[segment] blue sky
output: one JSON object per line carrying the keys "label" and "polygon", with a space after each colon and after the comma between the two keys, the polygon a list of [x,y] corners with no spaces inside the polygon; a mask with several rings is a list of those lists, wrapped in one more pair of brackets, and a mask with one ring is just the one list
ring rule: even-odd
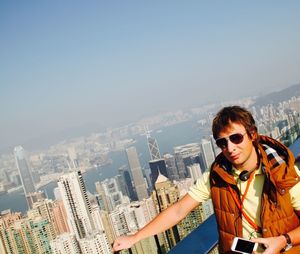
{"label": "blue sky", "polygon": [[265,93],[283,88],[300,82],[300,32],[299,1],[122,1],[32,1],[0,1],[0,133],[1,147],[18,145],[37,137],[79,126],[96,123],[106,126],[114,126],[139,119],[140,117],[175,109],[195,107],[214,100],[224,100]]}

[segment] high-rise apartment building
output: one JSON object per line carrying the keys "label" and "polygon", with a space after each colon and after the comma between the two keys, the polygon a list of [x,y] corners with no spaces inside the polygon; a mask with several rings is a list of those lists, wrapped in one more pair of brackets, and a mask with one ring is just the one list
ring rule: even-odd
{"label": "high-rise apartment building", "polygon": [[27,212],[28,218],[35,220],[39,217],[45,221],[39,222],[40,223],[44,224],[47,222],[50,224],[47,224],[48,236],[52,239],[56,238],[57,232],[55,227],[53,213],[54,201],[47,199],[45,199],[40,201],[33,203],[33,208]]}
{"label": "high-rise apartment building", "polygon": [[2,253],[34,253],[36,247],[35,244],[34,238],[29,221],[27,220],[22,219],[18,219],[11,222],[7,225],[5,227],[0,220],[1,240],[1,242],[2,240],[5,251]]}
{"label": "high-rise apartment building", "polygon": [[[155,188],[152,193],[152,197],[155,202],[156,207],[158,212],[161,212],[177,201],[179,197],[179,192],[177,186],[174,184],[167,178],[161,174],[159,174],[157,179],[155,183]],[[179,235],[178,231],[177,226],[173,226],[172,228],[165,231],[166,238],[170,249],[176,245],[176,243],[180,241]]]}
{"label": "high-rise apartment building", "polygon": [[80,171],[68,173],[59,178],[58,185],[64,205],[65,206],[68,220],[68,225],[71,232],[75,234],[77,239],[83,238],[95,229],[91,214],[91,206],[87,194],[82,176]]}
{"label": "high-rise apartment building", "polygon": [[59,235],[57,238],[50,242],[51,247],[53,254],[81,254],[81,251],[78,243],[76,239],[75,235],[69,233],[66,233]]}
{"label": "high-rise apartment building", "polygon": [[36,191],[30,168],[25,151],[22,146],[18,146],[14,148],[14,154],[16,163],[20,176],[24,192],[26,197],[31,193],[35,192]]}
{"label": "high-rise apartment building", "polygon": [[96,196],[97,202],[101,210],[107,211],[111,211],[111,207],[109,203],[108,197],[106,195],[105,191],[101,182],[96,182],[95,185],[97,194]]}
{"label": "high-rise apartment building", "polygon": [[107,236],[108,242],[112,245],[114,241],[114,231],[111,223],[110,222],[109,213],[107,211],[101,210],[100,209],[100,214],[101,220],[105,233]]}
{"label": "high-rise apartment building", "polygon": [[110,179],[105,179],[105,180],[101,182],[105,195],[108,201],[108,204],[110,208],[110,210],[112,210],[117,206],[123,203],[129,203],[129,199],[128,197],[123,195],[118,186],[117,181],[115,178],[108,178]]}
{"label": "high-rise apartment building", "polygon": [[[71,233],[75,235],[80,247],[81,251],[80,253],[111,253],[111,248],[104,230],[104,226],[102,222],[100,209],[97,205],[93,208],[90,204],[84,182],[80,171],[75,171],[61,176],[58,182],[58,186],[61,193],[62,200],[65,207],[68,220],[68,226],[70,229]],[[88,247],[88,243],[94,247]],[[96,248],[98,252],[94,252]]]}
{"label": "high-rise apartment building", "polygon": [[0,221],[0,253],[13,253],[13,251],[17,249],[15,245],[14,240],[10,226],[12,226],[13,225],[15,221],[17,221],[21,219],[21,213],[13,213],[12,214],[10,210],[5,210],[1,212]]}
{"label": "high-rise apartment building", "polygon": [[[118,208],[111,212],[109,216],[114,229],[115,235],[118,236],[126,234],[135,233],[139,229],[146,225],[153,217],[153,210],[155,210],[153,202],[151,198],[140,201],[134,202],[130,204],[126,205],[118,206]],[[157,251],[157,246],[155,241],[153,237],[149,237],[140,241],[131,247],[131,253],[140,254],[151,254],[162,253]]]}
{"label": "high-rise apartment building", "polygon": [[200,169],[200,164],[196,163],[193,164],[188,166],[187,165],[187,169],[190,176],[193,180],[195,182],[202,174],[201,167]]}
{"label": "high-rise apartment building", "polygon": [[54,237],[52,228],[51,224],[48,220],[44,219],[41,217],[37,217],[35,218],[30,220],[30,224],[33,237],[35,243],[34,248],[35,246],[35,252],[38,253],[43,253],[50,254],[52,253],[50,243],[51,240],[54,240]]}
{"label": "high-rise apartment building", "polygon": [[70,232],[67,221],[67,216],[65,208],[62,200],[56,200],[54,203],[53,210],[52,208],[53,220],[54,226],[57,233],[57,235],[59,235],[65,233]]}
{"label": "high-rise apartment building", "polygon": [[185,179],[188,175],[186,166],[196,163],[199,163],[200,158],[200,154],[201,152],[199,143],[191,143],[185,145],[174,147],[175,156],[179,177],[181,179]]}
{"label": "high-rise apartment building", "polygon": [[82,254],[93,254],[106,253],[110,253],[113,251],[108,243],[108,240],[105,234],[97,233],[95,233],[85,238],[79,239],[79,243],[81,251]]}
{"label": "high-rise apartment building", "polygon": [[1,253],[43,253],[48,254],[52,253],[49,242],[54,238],[53,237],[50,226],[50,222],[37,214],[37,215],[33,217],[21,218],[21,214],[12,214],[9,210],[5,214],[1,212],[0,223],[0,249]]}
{"label": "high-rise apartment building", "polygon": [[147,188],[146,183],[143,176],[142,171],[139,160],[136,148],[134,147],[130,147],[126,149],[126,152],[129,164],[131,170],[131,174],[133,179],[135,189],[137,194],[138,200],[143,200],[143,199],[148,197]]}
{"label": "high-rise apartment building", "polygon": [[138,229],[136,221],[133,217],[131,213],[126,207],[122,206],[116,209],[109,214],[110,220],[111,223],[114,230],[114,233],[116,237],[130,233],[131,230],[136,231]]}

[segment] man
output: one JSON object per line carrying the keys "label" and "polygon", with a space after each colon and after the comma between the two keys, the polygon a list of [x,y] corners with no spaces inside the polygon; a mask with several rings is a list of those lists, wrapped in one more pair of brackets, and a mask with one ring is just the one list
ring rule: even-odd
{"label": "man", "polygon": [[180,221],[201,202],[211,198],[212,200],[217,221],[219,234],[219,253],[229,253],[234,236],[246,238],[261,244],[260,252],[267,254],[274,254],[283,251],[290,254],[295,253],[300,253],[300,181],[298,169],[294,167],[294,158],[290,150],[280,143],[268,137],[258,135],[254,120],[250,112],[239,106],[226,107],[219,111],[213,121],[212,130],[216,143],[221,148],[222,153],[218,155],[211,167],[210,172],[205,172],[203,175],[183,198],[160,214],[142,229],[133,235],[118,237],[113,246],[114,251],[129,248],[138,241],[155,234],[162,232],[176,224]]}

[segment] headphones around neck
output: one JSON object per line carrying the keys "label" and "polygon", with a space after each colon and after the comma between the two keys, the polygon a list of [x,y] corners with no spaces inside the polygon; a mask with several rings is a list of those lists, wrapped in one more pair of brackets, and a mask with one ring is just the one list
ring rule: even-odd
{"label": "headphones around neck", "polygon": [[239,179],[242,181],[247,181],[250,177],[251,173],[256,169],[249,171],[245,170],[240,173],[239,175]]}

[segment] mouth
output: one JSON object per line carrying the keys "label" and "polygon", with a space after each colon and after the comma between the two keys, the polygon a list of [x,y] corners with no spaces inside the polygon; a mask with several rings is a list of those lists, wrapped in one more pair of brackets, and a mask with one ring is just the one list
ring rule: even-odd
{"label": "mouth", "polygon": [[234,155],[232,156],[231,154],[230,158],[233,162],[234,161],[238,159],[239,157],[239,155]]}

